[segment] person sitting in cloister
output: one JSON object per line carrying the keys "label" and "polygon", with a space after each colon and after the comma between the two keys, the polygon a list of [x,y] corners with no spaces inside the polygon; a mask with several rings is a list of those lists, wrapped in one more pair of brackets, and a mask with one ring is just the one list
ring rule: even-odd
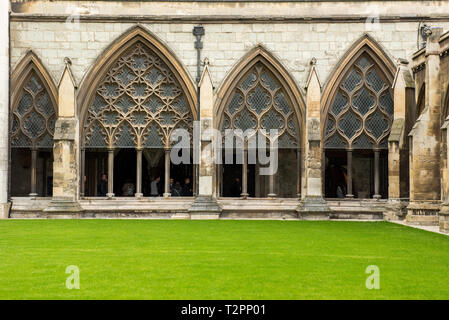
{"label": "person sitting in cloister", "polygon": [[106,174],[104,172],[101,176],[100,181],[97,188],[98,192],[98,195],[101,197],[105,197],[107,193],[108,185],[108,178]]}

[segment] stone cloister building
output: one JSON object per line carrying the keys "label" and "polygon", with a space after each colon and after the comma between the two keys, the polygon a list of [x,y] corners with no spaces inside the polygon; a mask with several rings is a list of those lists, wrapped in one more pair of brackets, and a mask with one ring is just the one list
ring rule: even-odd
{"label": "stone cloister building", "polygon": [[[167,218],[254,218],[321,219],[355,218],[402,219],[414,224],[439,224],[442,231],[449,231],[448,111],[449,101],[449,1],[210,1],[81,1],[13,0],[0,3],[0,150],[0,212],[2,217],[114,217],[121,216]],[[250,160],[248,141],[244,139],[242,154],[231,150],[231,156],[243,160],[234,164],[218,163],[217,136],[210,132],[211,127],[223,133],[228,129],[278,129],[278,169],[274,175],[260,175],[263,165],[259,158]],[[176,129],[185,129],[199,146],[199,156],[192,150],[190,157],[200,161],[180,164],[171,162],[172,136]],[[182,183],[188,178],[193,181],[192,196],[175,197],[171,193],[170,178]],[[151,181],[160,176],[160,196],[151,197]],[[107,174],[107,194],[101,198],[98,186],[103,173]],[[199,120],[199,133],[193,129]]]}

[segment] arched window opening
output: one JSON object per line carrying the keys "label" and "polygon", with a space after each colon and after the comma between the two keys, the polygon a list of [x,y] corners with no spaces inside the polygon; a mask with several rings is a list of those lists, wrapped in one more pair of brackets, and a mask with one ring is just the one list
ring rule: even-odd
{"label": "arched window opening", "polygon": [[180,196],[191,196],[193,172],[192,163],[175,165],[170,162],[170,151],[174,143],[170,137],[175,129],[183,129],[191,138],[193,117],[191,109],[184,92],[174,73],[164,61],[154,51],[141,41],[137,41],[119,57],[102,78],[90,102],[84,127],[84,147],[85,177],[84,196],[121,196],[125,197],[173,195]]}
{"label": "arched window opening", "polygon": [[[258,60],[240,79],[232,90],[223,110],[220,126],[224,142],[231,133],[235,140],[234,147],[239,140],[243,150],[234,148],[228,151],[232,154],[232,163],[228,163],[225,148],[222,153],[223,163],[219,168],[219,185],[220,195],[224,197],[297,197],[299,185],[299,164],[300,132],[297,114],[286,90],[270,68]],[[266,157],[270,156],[270,152],[277,152],[277,170],[272,174],[260,174],[262,169],[266,170],[269,165],[259,157],[256,137],[249,135],[241,136],[235,134],[235,130],[247,131],[252,129],[256,135],[261,129],[266,131],[265,143],[267,143]],[[270,144],[277,142],[277,151],[270,151]],[[276,135],[270,135],[270,130],[277,130]],[[254,138],[255,145],[251,144],[250,140]]]}
{"label": "arched window opening", "polygon": [[[16,102],[13,101],[11,115],[10,133],[11,159],[11,196],[16,197],[22,197],[26,196],[37,197],[48,197],[52,196],[53,165],[53,139],[55,124],[57,117],[57,113],[54,100],[50,96],[49,92],[37,72],[32,69],[23,83]],[[21,180],[21,184],[16,182]]]}
{"label": "arched window opening", "polygon": [[329,198],[355,197],[360,198],[386,198],[388,193],[388,170],[387,166],[388,146],[388,139],[393,119],[394,105],[391,84],[383,71],[368,54],[364,53],[357,58],[339,83],[328,111],[324,131],[325,167],[325,195]]}

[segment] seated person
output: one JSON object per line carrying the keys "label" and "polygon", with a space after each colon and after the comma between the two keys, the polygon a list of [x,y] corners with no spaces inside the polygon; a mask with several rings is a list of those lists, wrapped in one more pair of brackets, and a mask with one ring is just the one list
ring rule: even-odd
{"label": "seated person", "polygon": [[174,196],[181,196],[182,192],[182,188],[180,183],[178,182],[177,181],[174,185],[174,187],[172,189],[171,195]]}
{"label": "seated person", "polygon": [[135,192],[135,187],[133,183],[129,182],[128,182],[124,184],[122,188],[122,196],[128,197],[130,196],[134,196]]}
{"label": "seated person", "polygon": [[193,190],[192,186],[190,182],[190,178],[185,178],[185,180],[184,184],[182,188],[182,196],[193,196]]}

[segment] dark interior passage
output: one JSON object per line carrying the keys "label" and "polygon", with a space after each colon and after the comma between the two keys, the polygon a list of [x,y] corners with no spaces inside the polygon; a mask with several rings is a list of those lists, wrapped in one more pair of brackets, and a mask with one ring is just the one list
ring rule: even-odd
{"label": "dark interior passage", "polygon": [[[30,195],[32,188],[31,184],[32,164],[31,150],[27,148],[11,148],[11,197],[27,197]],[[38,197],[52,197],[53,181],[53,154],[51,150],[43,149],[37,151],[36,172],[36,193]]]}
{"label": "dark interior passage", "polygon": [[[348,188],[348,183],[347,150],[325,150],[325,198],[343,198],[347,196]],[[375,193],[374,181],[375,177],[374,150],[354,150],[352,157],[352,193],[355,198],[360,198],[364,199],[373,197]],[[379,154],[379,193],[382,198],[388,198],[388,170],[387,165],[388,159],[387,150],[381,150]]]}

